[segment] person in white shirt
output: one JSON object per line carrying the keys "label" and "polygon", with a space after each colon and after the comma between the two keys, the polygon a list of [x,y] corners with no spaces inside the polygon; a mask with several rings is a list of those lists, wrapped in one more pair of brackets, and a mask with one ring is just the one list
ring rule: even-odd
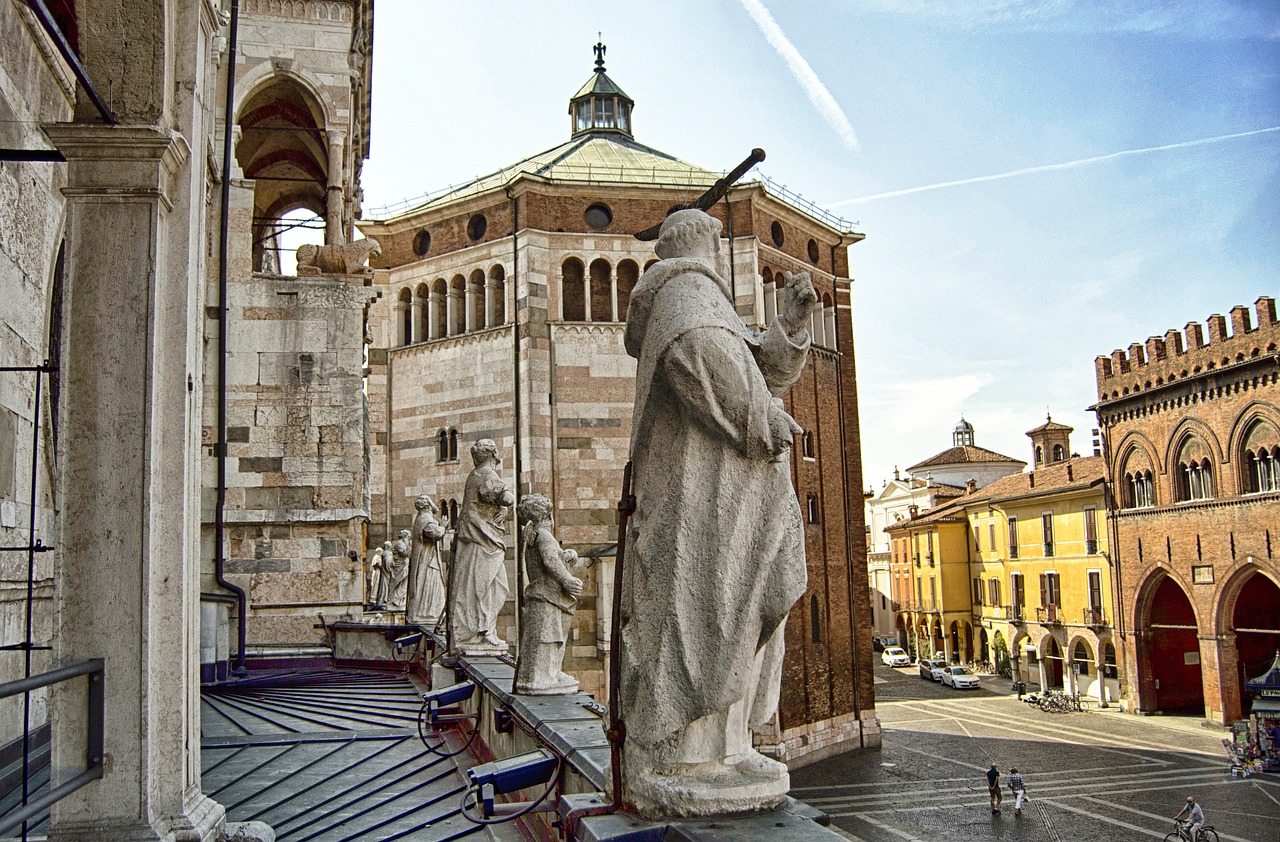
{"label": "person in white shirt", "polygon": [[1026,788],[1024,780],[1016,767],[1010,768],[1010,775],[1008,779],[1009,786],[1015,797],[1015,816],[1021,816],[1022,812],[1022,804],[1026,795]]}
{"label": "person in white shirt", "polygon": [[1185,807],[1174,818],[1176,822],[1185,816],[1189,823],[1188,831],[1190,838],[1194,842],[1198,839],[1200,829],[1205,825],[1205,817],[1202,809],[1192,796],[1187,796]]}

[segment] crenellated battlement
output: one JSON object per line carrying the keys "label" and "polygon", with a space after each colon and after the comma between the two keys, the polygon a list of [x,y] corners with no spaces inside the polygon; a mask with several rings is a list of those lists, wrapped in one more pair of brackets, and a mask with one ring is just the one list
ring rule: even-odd
{"label": "crenellated battlement", "polygon": [[1241,304],[1230,309],[1230,335],[1227,317],[1217,314],[1209,316],[1205,325],[1190,321],[1182,331],[1175,329],[1167,331],[1163,336],[1152,336],[1143,343],[1132,343],[1127,350],[1117,349],[1108,356],[1097,356],[1095,363],[1099,399],[1105,401],[1148,390],[1203,372],[1264,355],[1275,355],[1280,344],[1280,322],[1274,297],[1264,296],[1256,300],[1254,311]]}

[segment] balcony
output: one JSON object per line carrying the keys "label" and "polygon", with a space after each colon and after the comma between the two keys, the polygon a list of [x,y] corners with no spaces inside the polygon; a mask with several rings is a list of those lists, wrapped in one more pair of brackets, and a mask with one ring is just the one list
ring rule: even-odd
{"label": "balcony", "polygon": [[1037,621],[1042,624],[1053,625],[1063,625],[1062,612],[1059,606],[1051,605],[1037,609]]}
{"label": "balcony", "polygon": [[1092,607],[1083,609],[1083,620],[1084,624],[1092,628],[1100,628],[1107,627],[1108,623],[1101,609]]}
{"label": "balcony", "polygon": [[1020,605],[1009,605],[1004,607],[1004,617],[1006,621],[1016,624],[1021,624],[1025,622],[1023,614],[1023,607]]}

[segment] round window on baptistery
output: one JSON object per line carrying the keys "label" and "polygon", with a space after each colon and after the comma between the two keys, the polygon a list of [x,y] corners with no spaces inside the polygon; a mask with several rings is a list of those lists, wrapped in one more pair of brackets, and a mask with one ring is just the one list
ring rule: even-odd
{"label": "round window on baptistery", "polygon": [[810,239],[807,245],[807,253],[810,261],[816,265],[819,260],[819,249],[816,240]]}
{"label": "round window on baptistery", "polygon": [[772,241],[776,247],[781,248],[784,243],[784,235],[782,227],[779,222],[775,221],[771,223],[770,232]]}
{"label": "round window on baptistery", "polygon": [[467,224],[467,233],[471,240],[476,241],[480,240],[485,234],[487,230],[487,218],[482,214],[475,214],[469,220]]}
{"label": "round window on baptistery", "polygon": [[584,219],[587,225],[593,229],[599,230],[606,228],[611,224],[613,219],[611,211],[608,206],[602,203],[596,203],[589,206],[584,213]]}
{"label": "round window on baptistery", "polygon": [[416,255],[420,257],[426,255],[429,251],[431,243],[431,235],[425,228],[416,233],[413,242],[413,249]]}

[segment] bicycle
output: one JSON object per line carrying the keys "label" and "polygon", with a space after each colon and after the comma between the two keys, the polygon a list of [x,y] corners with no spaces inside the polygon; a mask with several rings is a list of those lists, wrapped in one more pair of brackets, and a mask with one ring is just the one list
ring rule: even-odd
{"label": "bicycle", "polygon": [[1206,825],[1200,828],[1198,835],[1198,840],[1192,840],[1189,832],[1190,822],[1175,819],[1175,831],[1166,835],[1163,842],[1219,842],[1219,838],[1212,825]]}

